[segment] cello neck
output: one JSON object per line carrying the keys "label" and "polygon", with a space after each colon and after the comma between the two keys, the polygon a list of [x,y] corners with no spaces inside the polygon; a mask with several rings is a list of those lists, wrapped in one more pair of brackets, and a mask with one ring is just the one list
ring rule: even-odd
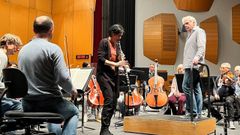
{"label": "cello neck", "polygon": [[155,62],[154,67],[154,89],[156,89],[158,80],[157,79],[158,74],[157,73],[158,64],[159,63]]}

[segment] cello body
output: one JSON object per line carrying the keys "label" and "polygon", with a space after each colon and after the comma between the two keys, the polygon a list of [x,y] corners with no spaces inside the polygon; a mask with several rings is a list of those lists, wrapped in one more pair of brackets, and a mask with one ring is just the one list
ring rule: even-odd
{"label": "cello body", "polygon": [[96,80],[96,76],[95,78],[94,74],[90,80],[88,88],[89,86],[90,90],[88,97],[88,101],[89,101],[91,106],[94,107],[103,106],[104,104],[104,98],[101,90],[99,85]]}
{"label": "cello body", "polygon": [[164,79],[161,77],[157,75],[157,61],[155,64],[155,72],[154,76],[149,79],[148,82],[148,83],[150,87],[150,92],[147,94],[146,101],[149,107],[150,107],[154,109],[158,109],[164,106],[168,103],[168,99],[167,95],[165,91],[163,91]]}
{"label": "cello body", "polygon": [[137,91],[137,88],[136,88],[130,93],[132,94],[127,93],[125,97],[126,97],[125,101],[125,105],[129,106],[130,108],[140,106],[143,102],[143,98],[141,94]]}

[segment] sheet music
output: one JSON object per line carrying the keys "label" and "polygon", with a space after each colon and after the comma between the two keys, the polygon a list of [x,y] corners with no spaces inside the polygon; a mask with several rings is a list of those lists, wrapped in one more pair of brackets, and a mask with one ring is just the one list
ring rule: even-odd
{"label": "sheet music", "polygon": [[82,69],[78,68],[71,68],[70,71],[72,82],[74,87],[79,90],[83,90],[84,91],[88,84],[92,74],[93,70],[93,68],[86,68]]}

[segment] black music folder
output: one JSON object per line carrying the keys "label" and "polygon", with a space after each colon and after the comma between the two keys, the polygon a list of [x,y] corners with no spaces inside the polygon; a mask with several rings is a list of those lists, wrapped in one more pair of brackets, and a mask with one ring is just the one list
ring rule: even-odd
{"label": "black music folder", "polygon": [[184,93],[182,87],[183,80],[184,74],[175,74],[176,79],[178,87],[179,92]]}

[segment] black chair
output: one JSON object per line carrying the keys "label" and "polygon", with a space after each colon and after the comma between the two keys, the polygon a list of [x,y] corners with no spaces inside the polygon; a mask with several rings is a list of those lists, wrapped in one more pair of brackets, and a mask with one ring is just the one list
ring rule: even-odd
{"label": "black chair", "polygon": [[[8,111],[4,114],[5,116],[1,118],[0,129],[0,133],[2,133],[19,129],[25,129],[25,134],[27,135],[34,134],[43,133],[42,131],[38,131],[32,130],[33,126],[41,124],[45,122],[52,123],[62,123],[64,120],[63,116],[59,114],[54,113],[42,112],[32,112],[12,111]],[[5,94],[9,98],[20,98],[24,97],[27,93],[28,89],[28,85],[27,80],[25,76],[19,69],[13,68],[7,68],[3,69],[3,81],[4,83],[6,88],[4,89],[3,93],[0,98],[0,102]],[[45,133],[48,134],[53,134],[51,133]]]}

